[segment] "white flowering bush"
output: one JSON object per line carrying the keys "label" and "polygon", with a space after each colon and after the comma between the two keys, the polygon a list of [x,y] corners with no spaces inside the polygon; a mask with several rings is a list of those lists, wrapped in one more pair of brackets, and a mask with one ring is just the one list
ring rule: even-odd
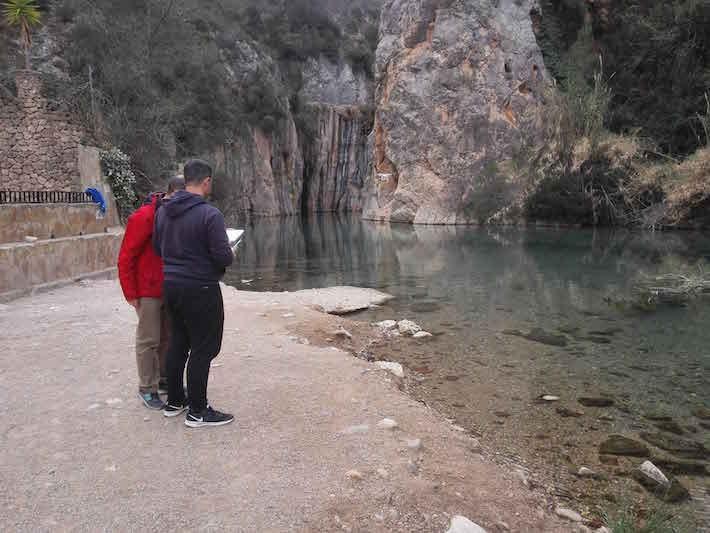
{"label": "white flowering bush", "polygon": [[134,210],[137,205],[137,197],[135,189],[136,185],[136,177],[132,169],[130,157],[117,148],[101,151],[100,158],[103,172],[108,179],[114,195],[121,218],[125,220],[130,213]]}

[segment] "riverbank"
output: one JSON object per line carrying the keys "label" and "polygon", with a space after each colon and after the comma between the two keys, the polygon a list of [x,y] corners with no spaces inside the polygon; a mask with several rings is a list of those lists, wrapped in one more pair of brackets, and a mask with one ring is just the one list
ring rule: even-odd
{"label": "riverbank", "polygon": [[[198,432],[143,408],[136,396],[133,344],[135,316],[122,300],[116,281],[92,281],[15,301],[0,308],[0,319],[5,355],[0,364],[0,388],[3,392],[2,413],[8,423],[1,435],[3,484],[0,490],[0,522],[13,531],[61,530],[402,531],[445,531],[454,515],[465,516],[491,531],[570,531],[578,527],[553,517],[553,502],[526,487],[515,473],[493,463],[473,438],[455,429],[442,417],[399,391],[391,375],[332,347],[318,348],[290,332],[299,324],[330,324],[331,317],[308,307],[323,304],[319,291],[280,294],[239,292],[225,287],[226,326],[223,353],[213,364],[209,397],[216,407],[235,413],[235,425]],[[397,421],[396,429],[380,428],[383,418]],[[331,289],[330,303],[339,291]]]}

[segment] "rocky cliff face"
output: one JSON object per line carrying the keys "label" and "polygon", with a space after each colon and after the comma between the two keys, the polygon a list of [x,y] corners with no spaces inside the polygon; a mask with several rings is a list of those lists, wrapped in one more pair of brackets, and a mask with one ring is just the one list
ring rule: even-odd
{"label": "rocky cliff face", "polygon": [[371,219],[411,223],[450,224],[484,222],[512,201],[520,193],[521,185],[507,182],[504,169],[525,137],[536,133],[535,120],[542,102],[542,86],[547,75],[532,29],[531,14],[535,7],[531,0],[388,0],[382,10],[377,62],[376,114],[373,137],[373,170],[365,186],[364,217]]}
{"label": "rocky cliff face", "polygon": [[[366,176],[371,167],[367,139],[372,127],[372,110],[373,86],[364,73],[355,73],[349,65],[323,59],[307,61],[303,71],[303,86],[298,96],[301,108],[296,117],[286,96],[282,94],[279,105],[282,116],[271,133],[252,126],[241,128],[230,142],[216,148],[211,155],[215,162],[220,179],[219,190],[220,203],[230,215],[265,216],[291,215],[303,212],[358,212],[362,210],[361,194]],[[262,52],[244,42],[239,60],[231,68],[235,83],[242,86],[247,83],[250,73],[268,71],[273,86],[280,86],[282,75],[278,66]]]}

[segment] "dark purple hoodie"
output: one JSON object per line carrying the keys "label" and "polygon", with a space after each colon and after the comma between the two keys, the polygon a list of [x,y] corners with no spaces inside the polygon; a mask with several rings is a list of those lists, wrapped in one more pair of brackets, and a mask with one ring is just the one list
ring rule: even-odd
{"label": "dark purple hoodie", "polygon": [[200,196],[184,191],[179,191],[169,200],[163,202],[156,215],[153,236],[153,245],[158,255],[162,258],[165,283],[170,285],[189,286],[217,284],[224,274],[226,267],[232,264],[234,257],[229,245],[223,214],[218,209],[210,205]]}

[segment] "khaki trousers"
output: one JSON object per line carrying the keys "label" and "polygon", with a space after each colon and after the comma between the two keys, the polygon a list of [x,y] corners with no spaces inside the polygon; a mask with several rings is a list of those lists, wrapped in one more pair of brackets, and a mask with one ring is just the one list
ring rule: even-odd
{"label": "khaki trousers", "polygon": [[139,382],[139,392],[144,393],[157,393],[160,379],[166,377],[166,356],[169,336],[167,322],[167,315],[161,299],[153,298],[140,298],[137,310],[138,320],[136,335],[136,354]]}

